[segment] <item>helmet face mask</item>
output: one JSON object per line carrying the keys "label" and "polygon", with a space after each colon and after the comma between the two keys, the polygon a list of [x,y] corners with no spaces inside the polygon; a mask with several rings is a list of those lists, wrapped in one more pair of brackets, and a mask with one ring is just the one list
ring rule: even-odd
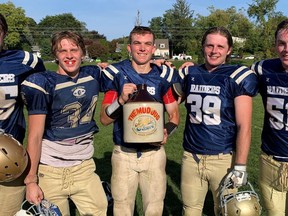
{"label": "helmet face mask", "polygon": [[257,194],[251,184],[248,181],[248,187],[249,185],[250,189],[251,190],[239,191],[235,193],[227,193],[227,191],[230,185],[229,184],[225,184],[221,187],[220,194],[221,212],[223,216],[257,216],[261,215],[261,210],[262,210],[261,206],[259,202],[259,198]]}
{"label": "helmet face mask", "polygon": [[15,216],[62,216],[58,207],[55,205],[44,199],[43,199],[39,205],[38,205],[31,204],[26,200],[22,203],[21,210],[16,213]]}
{"label": "helmet face mask", "polygon": [[27,166],[28,162],[28,155],[23,145],[10,135],[6,134],[1,131],[0,134],[0,182],[10,182],[14,180],[20,176],[25,170]]}

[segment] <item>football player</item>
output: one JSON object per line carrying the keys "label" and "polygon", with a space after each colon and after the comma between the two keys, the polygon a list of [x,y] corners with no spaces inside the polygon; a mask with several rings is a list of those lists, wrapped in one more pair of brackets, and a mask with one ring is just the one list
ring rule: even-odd
{"label": "football player", "polygon": [[52,52],[56,59],[58,66],[57,72],[47,71],[29,76],[22,84],[22,96],[27,106],[28,114],[28,143],[27,150],[31,158],[31,168],[25,180],[26,186],[26,199],[35,205],[39,204],[44,197],[59,207],[60,210],[63,215],[70,215],[68,197],[74,202],[78,210],[81,215],[106,215],[107,207],[108,203],[106,197],[100,178],[95,172],[96,168],[93,158],[94,151],[93,136],[99,130],[94,120],[94,113],[99,94],[100,84],[100,68],[96,66],[86,66],[80,67],[85,54],[85,44],[82,36],[76,32],[64,31],[63,32],[55,33],[52,38]]}
{"label": "football player", "polygon": [[[127,49],[131,56],[131,60],[127,60],[108,66],[103,72],[103,88],[105,95],[102,104],[100,121],[105,125],[114,123],[113,136],[113,140],[115,144],[112,156],[112,170],[111,187],[114,204],[113,212],[115,216],[132,216],[134,212],[134,206],[137,189],[139,187],[141,191],[145,215],[162,215],[164,199],[166,191],[166,174],[165,170],[166,162],[166,156],[163,144],[165,144],[168,136],[176,129],[179,122],[179,118],[178,105],[173,96],[171,88],[172,83],[177,81],[178,74],[176,70],[165,65],[159,67],[155,64],[150,63],[151,58],[155,50],[155,37],[150,28],[141,26],[136,26],[130,33]],[[169,122],[165,125],[163,141],[161,145],[155,146],[145,143],[128,143],[124,142],[123,135],[125,127],[123,129],[123,115],[122,108],[129,98],[136,90],[137,84],[146,84],[148,91],[153,98],[157,101],[164,104],[169,117]]]}
{"label": "football player", "polygon": [[287,125],[288,109],[288,79],[287,75],[288,71],[288,21],[287,19],[278,24],[275,34],[275,49],[279,57],[277,58],[259,61],[252,65],[252,69],[256,72],[259,77],[259,91],[262,97],[265,113],[262,134],[262,143],[261,147],[260,164],[259,187],[262,194],[264,207],[266,208],[268,216],[272,216],[276,215],[283,216],[288,214],[287,196],[288,184],[288,129]]}
{"label": "football player", "polygon": [[[38,71],[44,71],[45,69],[43,62],[37,56],[22,50],[4,50],[4,40],[8,30],[8,26],[6,20],[2,14],[0,14],[0,129],[6,133],[11,135],[21,143],[23,144],[23,140],[25,135],[25,120],[23,112],[23,103],[19,94],[21,82],[29,75]],[[23,182],[24,178],[24,175],[11,182],[0,183],[0,215],[14,215],[20,208],[25,195],[25,187]],[[3,164],[1,160],[0,164]]]}
{"label": "football player", "polygon": [[203,36],[202,41],[202,47],[205,63],[200,65],[186,67],[180,70],[180,73],[183,78],[184,92],[186,96],[185,106],[187,111],[183,144],[184,151],[182,160],[181,183],[181,191],[183,202],[183,215],[198,216],[202,215],[203,206],[208,189],[212,191],[214,202],[214,209],[215,215],[219,215],[220,211],[219,204],[219,189],[222,181],[227,177],[232,183],[232,188],[236,188],[247,183],[246,163],[250,146],[251,130],[252,102],[252,96],[256,95],[258,90],[256,74],[248,68],[244,66],[226,64],[227,57],[231,54],[233,42],[232,37],[229,31],[222,27],[214,27],[207,30]]}

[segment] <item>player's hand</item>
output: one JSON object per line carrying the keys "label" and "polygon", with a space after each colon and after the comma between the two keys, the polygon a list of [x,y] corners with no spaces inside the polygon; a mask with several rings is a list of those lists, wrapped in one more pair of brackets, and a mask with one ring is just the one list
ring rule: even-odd
{"label": "player's hand", "polygon": [[128,100],[131,96],[132,95],[137,91],[137,86],[135,84],[131,83],[128,83],[124,84],[121,95],[119,97],[119,103],[122,105],[124,105]]}
{"label": "player's hand", "polygon": [[97,63],[97,67],[98,66],[102,69],[104,69],[110,65],[108,62],[100,62],[102,63]]}
{"label": "player's hand", "polygon": [[163,59],[156,59],[149,61],[154,64],[155,64],[160,67],[160,66],[165,65],[168,67],[175,68],[175,66],[171,61],[167,61]]}
{"label": "player's hand", "polygon": [[160,67],[160,66],[164,64],[165,60],[166,59],[154,59],[149,61],[151,62],[149,63],[152,63]]}
{"label": "player's hand", "polygon": [[44,198],[43,193],[41,189],[37,183],[31,183],[26,185],[26,200],[30,203],[34,203],[32,204],[38,205],[41,201]]}
{"label": "player's hand", "polygon": [[150,143],[150,145],[157,146],[157,147],[161,147],[161,146],[166,144],[167,143],[168,135],[167,131],[164,127],[163,133],[164,131],[163,141],[162,142],[158,142]]}
{"label": "player's hand", "polygon": [[246,171],[246,165],[235,165],[233,170],[228,174],[225,180],[226,181],[230,181],[231,183],[232,188],[237,188],[247,184],[247,177],[248,175]]}
{"label": "player's hand", "polygon": [[193,66],[194,66],[194,63],[192,62],[185,62],[179,67],[179,71],[180,70],[186,67]]}
{"label": "player's hand", "polygon": [[164,61],[163,64],[167,66],[167,67],[176,68],[174,64],[170,61]]}

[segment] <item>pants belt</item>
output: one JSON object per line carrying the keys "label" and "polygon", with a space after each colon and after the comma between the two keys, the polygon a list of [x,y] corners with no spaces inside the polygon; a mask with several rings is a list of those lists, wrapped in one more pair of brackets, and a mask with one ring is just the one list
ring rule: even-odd
{"label": "pants belt", "polygon": [[[212,155],[210,156],[220,155],[233,154],[233,152],[231,151],[227,152],[225,152],[217,154],[205,154],[205,156],[209,156]],[[193,158],[197,164],[198,163],[200,162],[200,158],[196,155],[198,154],[192,153],[191,153]]]}
{"label": "pants belt", "polygon": [[288,162],[288,158],[284,157],[275,156],[271,155],[273,157],[271,158],[279,162]]}

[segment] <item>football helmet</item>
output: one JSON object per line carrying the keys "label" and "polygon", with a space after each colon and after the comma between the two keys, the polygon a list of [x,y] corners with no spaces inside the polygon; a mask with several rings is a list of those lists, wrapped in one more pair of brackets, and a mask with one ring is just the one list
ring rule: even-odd
{"label": "football helmet", "polygon": [[102,181],[102,185],[106,195],[108,203],[108,207],[112,206],[113,202],[113,199],[111,191],[110,184],[108,182],[104,181]]}
{"label": "football helmet", "polygon": [[0,131],[0,182],[9,182],[14,180],[20,176],[23,173],[27,166],[28,162],[28,155],[25,149],[22,144],[15,139],[12,135],[7,134],[2,131]]}
{"label": "football helmet", "polygon": [[21,210],[17,212],[14,216],[62,216],[62,215],[58,207],[47,200],[43,199],[39,205],[30,204],[26,199],[22,204],[21,209]]}
{"label": "football helmet", "polygon": [[220,193],[220,203],[222,216],[259,216],[261,213],[262,208],[259,202],[259,198],[257,194],[249,181],[247,184],[250,188],[250,190],[240,191],[239,191],[235,193],[229,193],[227,188],[231,188],[231,181],[227,181],[221,186]]}

